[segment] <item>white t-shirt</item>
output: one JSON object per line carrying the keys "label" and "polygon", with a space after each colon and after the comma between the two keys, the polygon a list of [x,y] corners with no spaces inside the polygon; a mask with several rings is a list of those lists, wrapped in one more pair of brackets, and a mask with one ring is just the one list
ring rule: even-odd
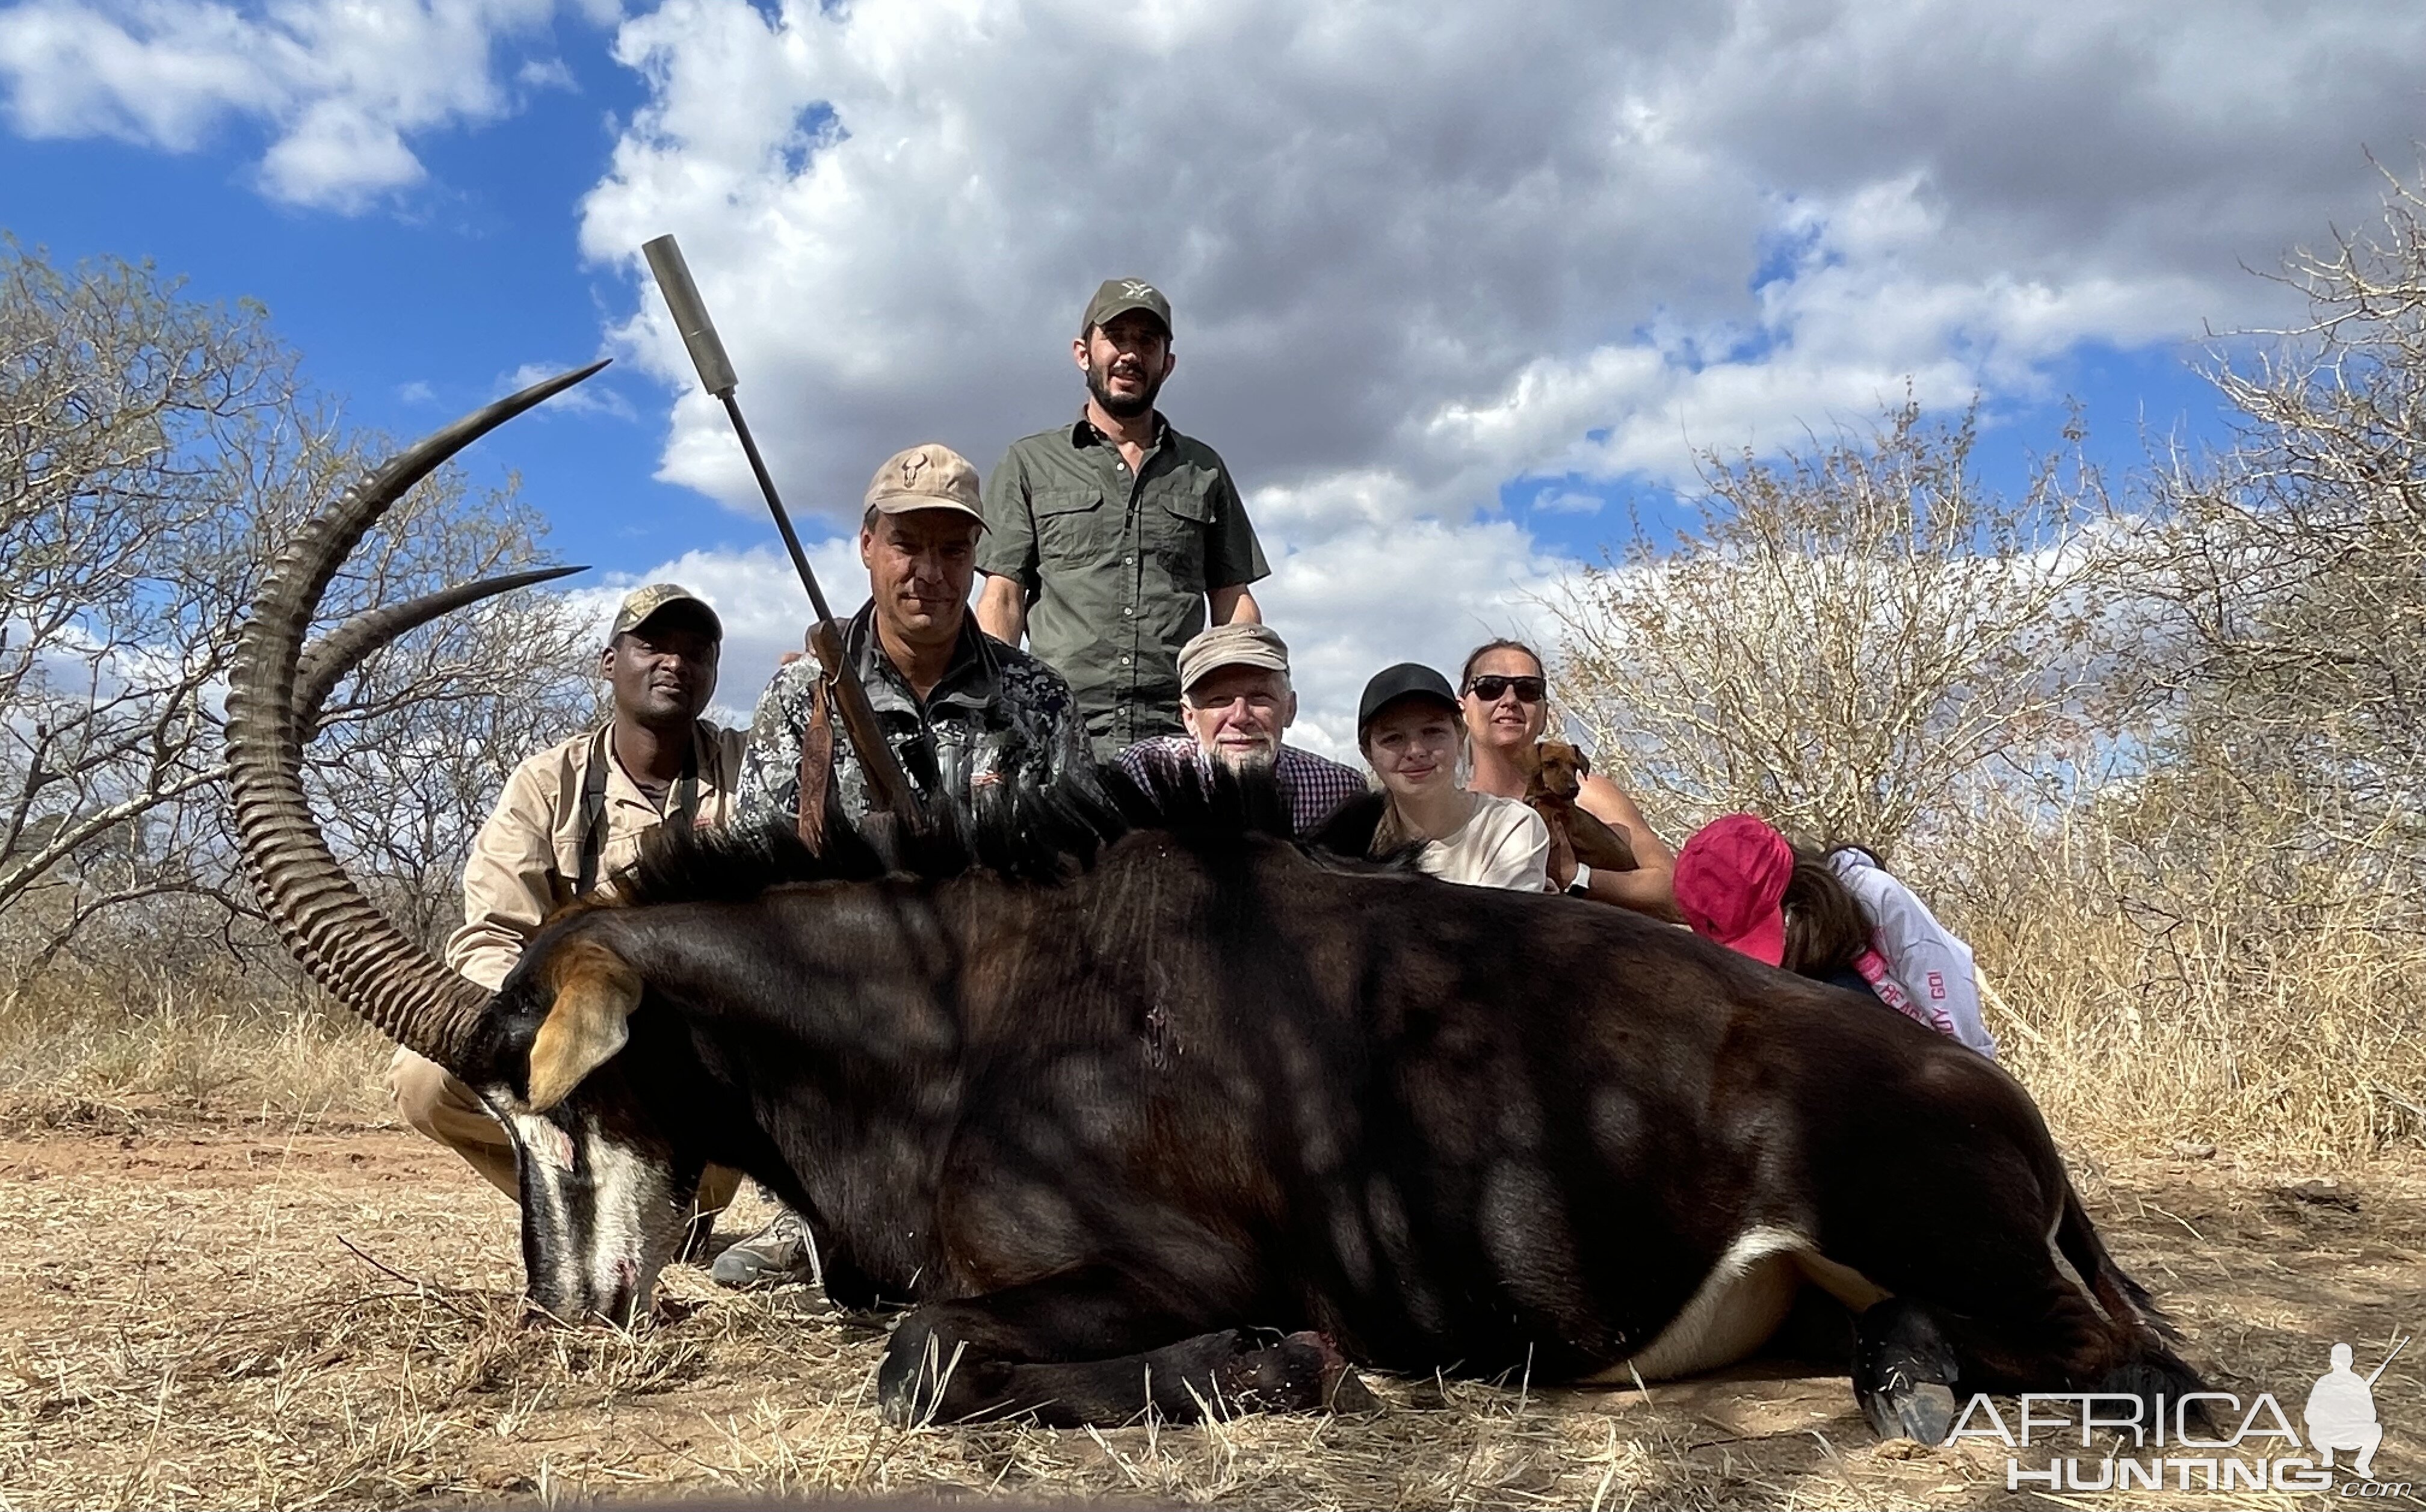
{"label": "white t-shirt", "polygon": [[1872,925],[1870,942],[1925,1021],[1965,1044],[1994,1059],[1997,1045],[1983,1022],[1972,953],[1966,943],[1950,933],[1913,892],[1861,852],[1850,849],[1834,852],[1828,859],[1832,870],[1854,895]]}
{"label": "white t-shirt", "polygon": [[1473,794],[1477,807],[1465,824],[1448,837],[1426,844],[1416,858],[1419,870],[1451,882],[1540,892],[1546,887],[1549,837],[1545,822],[1525,802],[1486,794]]}

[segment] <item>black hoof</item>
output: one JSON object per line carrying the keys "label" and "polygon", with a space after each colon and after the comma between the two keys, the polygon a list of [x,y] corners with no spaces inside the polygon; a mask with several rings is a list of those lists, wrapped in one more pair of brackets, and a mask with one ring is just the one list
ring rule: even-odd
{"label": "black hoof", "polygon": [[1903,1438],[1933,1446],[1944,1442],[1953,1428],[1958,1407],[1959,1363],[1953,1350],[1925,1311],[1900,1298],[1876,1304],[1857,1321],[1852,1379],[1857,1399],[1868,1426],[1883,1440]]}
{"label": "black hoof", "polygon": [[893,1427],[916,1427],[946,1420],[946,1400],[958,1402],[962,1412],[973,1399],[982,1398],[987,1376],[1001,1375],[1004,1369],[998,1362],[971,1360],[958,1345],[946,1346],[937,1335],[910,1318],[896,1328],[877,1375],[877,1406],[881,1421]]}
{"label": "black hoof", "polygon": [[1277,1343],[1247,1354],[1223,1368],[1217,1377],[1223,1405],[1232,1412],[1328,1411],[1350,1414],[1377,1411],[1381,1406],[1334,1343],[1322,1333],[1307,1331],[1289,1335]]}
{"label": "black hoof", "polygon": [[1927,1446],[1944,1443],[1953,1428],[1958,1404],[1953,1391],[1946,1385],[1930,1384],[1914,1388],[1895,1404],[1895,1417],[1902,1437]]}

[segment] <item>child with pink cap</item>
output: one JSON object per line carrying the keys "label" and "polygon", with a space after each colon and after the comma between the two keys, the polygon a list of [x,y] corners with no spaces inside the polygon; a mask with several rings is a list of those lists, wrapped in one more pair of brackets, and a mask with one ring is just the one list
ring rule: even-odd
{"label": "child with pink cap", "polygon": [[1826,857],[1800,851],[1771,825],[1754,814],[1723,815],[1692,836],[1678,854],[1674,880],[1675,901],[1694,932],[1755,959],[1872,996],[1914,1020],[1994,1058],[1997,1045],[1982,1022],[1969,948],[1939,924],[1923,903],[1865,851],[1846,846]]}

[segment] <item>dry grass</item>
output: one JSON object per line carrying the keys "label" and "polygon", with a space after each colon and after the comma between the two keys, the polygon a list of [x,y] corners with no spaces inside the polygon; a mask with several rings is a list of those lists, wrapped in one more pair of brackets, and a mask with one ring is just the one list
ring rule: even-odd
{"label": "dry grass", "polygon": [[[122,984],[71,976],[0,1003],[0,1508],[76,1505],[307,1507],[688,1495],[863,1494],[1291,1506],[1810,1506],[2040,1504],[2004,1488],[2002,1453],[1872,1444],[1841,1378],[1746,1375],[1619,1393],[1545,1392],[1524,1385],[1376,1379],[1387,1410],[1370,1419],[1279,1418],[1105,1431],[884,1429],[866,1401],[885,1322],[817,1311],[804,1292],[737,1297],[672,1271],[669,1317],[632,1335],[526,1327],[510,1208],[443,1152],[385,1122],[382,1040],[302,1001],[246,1002],[241,984],[191,975]],[[2205,905],[2177,885],[2160,928],[2104,860],[2048,844],[2029,863],[1949,872],[1946,896],[2014,1007],[1992,1024],[2049,1116],[2109,1242],[2185,1324],[2197,1359],[2223,1384],[2300,1391],[2337,1338],[2377,1354],[2426,1290],[2426,1162],[2418,1155],[2421,1053],[2411,1006],[2426,981],[2426,943],[2381,929],[2363,905],[2309,912],[2303,936],[2247,928],[2230,877],[2208,877]],[[2406,1474],[2426,1396],[2414,1366],[2395,1366],[2379,1393],[2396,1436],[2385,1462]],[[2285,1197],[2287,1179],[2334,1170],[2358,1211]]]}
{"label": "dry grass", "polygon": [[297,989],[264,989],[226,972],[153,973],[128,966],[118,970],[56,969],[0,996],[0,1134],[48,1123],[85,1124],[101,1116],[93,1110],[138,1102],[219,1116],[284,1120],[373,1114],[386,1106],[379,1076],[392,1047],[376,1030]]}
{"label": "dry grass", "polygon": [[[721,1295],[694,1269],[670,1273],[668,1317],[633,1334],[525,1326],[510,1207],[430,1146],[393,1130],[213,1127],[160,1114],[137,1135],[60,1132],[0,1142],[0,1505],[387,1506],[450,1501],[554,1504],[596,1498],[864,1494],[1265,1506],[2025,1506],[2035,1499],[2004,1491],[2002,1453],[1871,1442],[1842,1379],[1765,1372],[1611,1393],[1377,1377],[1385,1411],[1359,1419],[1265,1417],[1219,1425],[1061,1432],[1020,1428],[888,1430],[866,1405],[885,1321],[817,1310],[810,1293]],[[2388,1160],[2346,1183],[2347,1206],[2283,1197],[2278,1176],[2225,1155],[2206,1161],[2082,1166],[2088,1199],[2121,1257],[2164,1295],[2219,1381],[2286,1392],[2315,1377],[2330,1340],[2351,1340],[2371,1359],[2426,1284],[2426,1163]],[[2426,1376],[2400,1362],[2378,1390],[2396,1433],[2383,1463],[2406,1473]]]}
{"label": "dry grass", "polygon": [[2426,931],[2385,884],[2289,858],[2289,839],[2252,833],[2240,846],[2186,844],[2175,835],[2110,830],[2075,816],[2051,827],[2021,827],[1970,841],[1965,855],[1917,858],[1910,870],[1927,893],[1932,871],[1948,878],[1935,892],[1949,918],[1972,942],[2005,1005],[1988,1011],[2009,1066],[2030,1088],[2060,1134],[2118,1151],[2159,1153],[2183,1141],[2240,1149],[2282,1164],[2335,1167],[2426,1142]]}

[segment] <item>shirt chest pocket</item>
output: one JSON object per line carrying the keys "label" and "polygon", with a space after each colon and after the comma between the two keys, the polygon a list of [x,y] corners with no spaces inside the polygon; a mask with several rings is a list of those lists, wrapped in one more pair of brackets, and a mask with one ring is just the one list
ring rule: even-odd
{"label": "shirt chest pocket", "polygon": [[1032,496],[1030,508],[1035,526],[1039,561],[1044,564],[1064,565],[1097,563],[1116,551],[1122,524],[1119,508],[1108,506],[1098,489],[1041,491]]}
{"label": "shirt chest pocket", "polygon": [[1176,587],[1191,592],[1204,590],[1208,539],[1214,513],[1210,492],[1212,479],[1200,477],[1161,491],[1146,507],[1141,524],[1145,538],[1143,544]]}

